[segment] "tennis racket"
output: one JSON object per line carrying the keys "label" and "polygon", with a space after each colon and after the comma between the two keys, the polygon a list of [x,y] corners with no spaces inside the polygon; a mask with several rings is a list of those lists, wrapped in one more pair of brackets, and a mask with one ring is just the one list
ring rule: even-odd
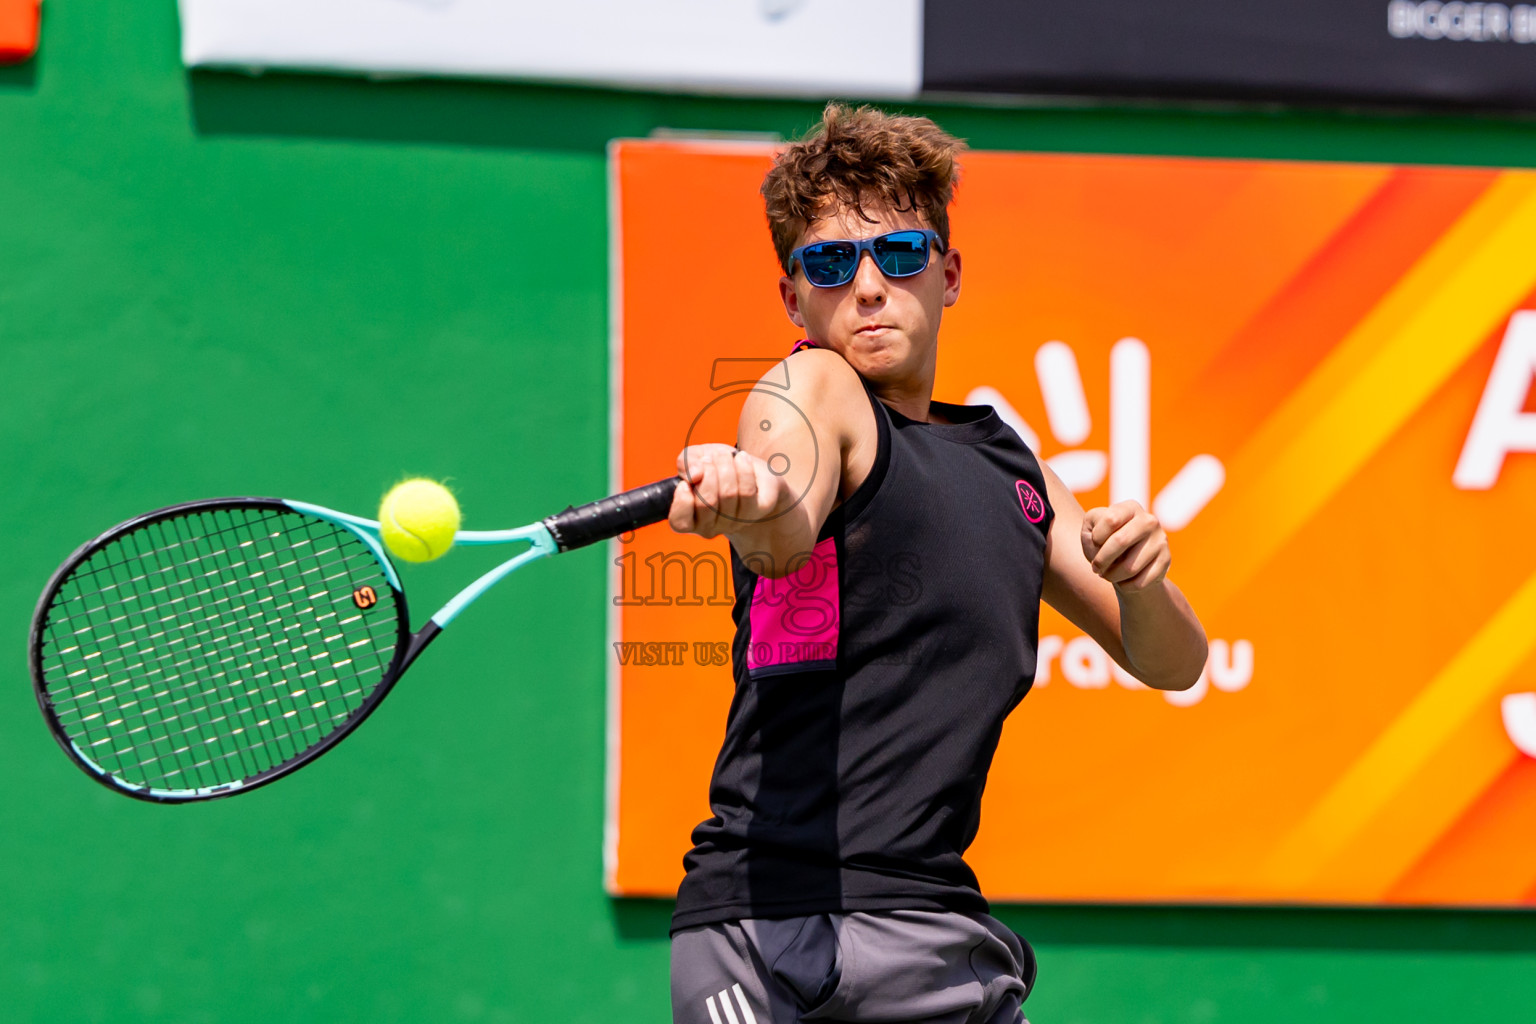
{"label": "tennis racket", "polygon": [[163,804],[205,800],[246,792],[296,770],[325,753],[365,720],[424,649],[474,600],[503,578],[533,561],[587,545],[666,518],[676,483],[676,477],[577,507],[514,530],[458,532],[456,544],[525,543],[524,549],[462,590],[418,630],[412,630],[403,586],[380,541],[378,522],[297,501],[260,498],[209,499],[160,509],[123,523],[78,549],[53,576],[41,597],[30,631],[30,663],[37,700],[54,737],[69,757],[93,778],[119,792]]}

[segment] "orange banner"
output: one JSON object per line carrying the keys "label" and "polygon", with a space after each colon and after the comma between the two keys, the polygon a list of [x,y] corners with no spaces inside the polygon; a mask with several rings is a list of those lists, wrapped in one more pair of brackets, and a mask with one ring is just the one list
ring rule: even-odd
{"label": "orange banner", "polygon": [[[1174,578],[1191,598],[1212,640],[1208,670],[1193,691],[1164,695],[1140,686],[1054,611],[1043,615],[1037,686],[1010,718],[988,782],[981,834],[967,856],[994,901],[1197,901],[1517,905],[1536,904],[1536,556],[1526,541],[1536,486],[1536,174],[1508,170],[980,153],[966,156],[952,239],[964,258],[964,295],[944,317],[936,399],[995,405],[1089,507],[1132,496],[1155,511],[1170,531]],[[768,147],[628,141],[613,146],[615,486],[638,486],[668,471],[685,442],[733,439],[741,394],[799,337],[783,313],[758,188],[771,156]],[[692,827],[708,815],[707,785],[733,691],[728,655],[731,589],[725,545],[659,529],[642,531],[613,548],[607,884],[615,895],[673,895]]]}

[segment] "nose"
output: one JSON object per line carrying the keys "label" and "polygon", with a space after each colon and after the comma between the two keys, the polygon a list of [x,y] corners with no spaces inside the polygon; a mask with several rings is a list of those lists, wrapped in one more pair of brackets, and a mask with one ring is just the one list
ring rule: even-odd
{"label": "nose", "polygon": [[861,305],[878,305],[882,303],[886,294],[887,284],[885,277],[869,253],[861,253],[861,258],[853,282],[856,301]]}

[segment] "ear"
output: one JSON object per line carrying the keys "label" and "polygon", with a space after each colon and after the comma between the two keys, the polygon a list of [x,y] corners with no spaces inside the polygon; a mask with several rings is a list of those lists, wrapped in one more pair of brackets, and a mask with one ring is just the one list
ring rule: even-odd
{"label": "ear", "polygon": [[961,254],[958,250],[951,248],[944,255],[944,277],[945,281],[944,306],[948,307],[954,305],[958,300],[961,288],[962,266]]}
{"label": "ear", "polygon": [[788,317],[797,327],[804,328],[804,319],[799,308],[798,294],[795,290],[793,281],[788,276],[781,276],[779,283],[780,295]]}

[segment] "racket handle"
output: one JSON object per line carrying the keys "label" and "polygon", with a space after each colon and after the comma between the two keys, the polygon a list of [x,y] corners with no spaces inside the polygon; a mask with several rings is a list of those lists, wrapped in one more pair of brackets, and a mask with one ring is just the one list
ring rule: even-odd
{"label": "racket handle", "polygon": [[571,550],[614,537],[622,533],[661,521],[667,518],[679,477],[674,476],[669,478],[577,507],[571,507],[542,521],[561,552]]}

